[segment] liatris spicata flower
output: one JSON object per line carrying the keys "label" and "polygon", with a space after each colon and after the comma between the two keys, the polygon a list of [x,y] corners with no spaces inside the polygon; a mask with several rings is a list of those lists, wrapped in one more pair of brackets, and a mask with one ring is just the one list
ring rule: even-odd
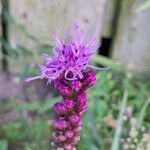
{"label": "liatris spicata flower", "polygon": [[29,81],[37,79],[44,79],[44,78],[48,79],[48,83],[54,82],[55,87],[59,93],[62,97],[62,100],[54,104],[53,109],[55,113],[55,116],[52,122],[52,128],[53,130],[51,138],[51,142],[52,150],[76,150],[76,145],[80,140],[79,132],[82,127],[82,116],[86,110],[87,104],[87,95],[86,93],[87,89],[95,85],[96,83],[96,76],[95,72],[91,71],[87,71],[88,68],[102,70],[107,70],[110,68],[98,68],[93,66],[89,64],[91,57],[94,53],[98,47],[98,43],[95,37],[88,42],[85,38],[85,34],[83,30],[80,30],[79,26],[76,23],[74,26],[69,28],[65,34],[65,38],[62,42],[56,35],[55,38],[56,46],[53,50],[54,56],[52,59],[48,55],[44,54],[46,61],[46,65],[40,65],[41,75],[39,76],[27,78],[26,81]]}

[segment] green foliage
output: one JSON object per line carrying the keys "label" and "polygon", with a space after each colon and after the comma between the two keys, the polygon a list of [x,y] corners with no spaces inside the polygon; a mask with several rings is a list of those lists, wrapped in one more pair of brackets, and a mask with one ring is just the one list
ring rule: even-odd
{"label": "green foliage", "polygon": [[113,141],[111,150],[119,150],[120,148],[119,147],[120,143],[120,139],[122,131],[123,123],[123,114],[127,105],[128,95],[127,91],[125,91],[122,99],[122,102],[119,115],[118,119],[118,123],[117,123],[115,135]]}
{"label": "green foliage", "polygon": [[7,150],[8,144],[9,143],[5,140],[0,140],[0,150]]}
{"label": "green foliage", "polygon": [[139,7],[136,11],[138,12],[143,11],[149,9],[150,9],[150,0],[146,0],[143,4],[142,3],[140,7],[139,5]]}
{"label": "green foliage", "polygon": [[146,100],[142,108],[141,109],[138,120],[137,128],[140,129],[142,126],[142,124],[144,120],[144,118],[147,114],[146,110],[147,111],[148,110],[148,106],[150,106],[150,98],[147,100]]}

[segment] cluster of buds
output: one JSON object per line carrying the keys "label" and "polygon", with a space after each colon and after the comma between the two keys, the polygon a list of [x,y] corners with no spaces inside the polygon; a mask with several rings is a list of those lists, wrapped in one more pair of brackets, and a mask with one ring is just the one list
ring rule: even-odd
{"label": "cluster of buds", "polygon": [[84,78],[80,80],[81,79],[71,81],[67,81],[60,78],[56,79],[54,82],[55,87],[63,98],[64,99],[54,104],[53,108],[55,115],[54,119],[52,122],[53,134],[52,132],[51,142],[52,150],[76,150],[76,145],[80,140],[79,131],[81,130],[82,126],[82,122],[81,118],[85,111],[87,106],[87,101],[86,90],[96,84],[96,76],[94,72],[90,71],[85,73],[84,74]]}

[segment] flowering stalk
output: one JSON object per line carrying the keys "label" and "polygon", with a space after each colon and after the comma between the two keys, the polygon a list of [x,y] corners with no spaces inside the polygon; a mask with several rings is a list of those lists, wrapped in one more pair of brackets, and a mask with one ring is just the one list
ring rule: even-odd
{"label": "flowering stalk", "polygon": [[86,90],[91,87],[96,83],[96,76],[94,72],[90,71],[89,72],[85,72],[83,75],[83,79],[79,79],[71,81],[67,81],[63,79],[60,78],[54,81],[54,84],[56,88],[60,94],[63,98],[61,101],[54,104],[53,108],[55,112],[55,118],[52,125],[53,127],[52,140],[51,144],[53,148],[53,150],[56,150],[61,148],[63,150],[76,150],[76,149],[75,145],[80,141],[80,137],[77,133],[81,130],[82,124],[82,120],[81,118],[86,109],[87,103],[87,101]]}
{"label": "flowering stalk", "polygon": [[52,122],[52,126],[53,130],[52,134],[51,141],[52,150],[76,150],[76,145],[80,140],[79,132],[82,126],[82,120],[81,118],[86,109],[87,105],[87,92],[86,94],[87,89],[93,86],[96,82],[96,74],[92,71],[87,71],[88,68],[100,70],[107,70],[110,68],[98,68],[93,66],[89,64],[91,56],[92,56],[98,47],[98,43],[95,37],[88,42],[85,38],[84,30],[80,30],[79,26],[76,23],[74,26],[69,28],[65,34],[65,38],[62,42],[56,35],[55,38],[56,46],[53,50],[54,58],[50,58],[48,55],[44,54],[46,61],[46,65],[40,65],[39,67],[41,71],[41,75],[39,76],[27,78],[26,81],[29,81],[37,79],[42,79],[47,78],[49,83],[54,82],[55,87],[62,97],[62,100],[54,104],[53,109],[55,113],[55,116]]}

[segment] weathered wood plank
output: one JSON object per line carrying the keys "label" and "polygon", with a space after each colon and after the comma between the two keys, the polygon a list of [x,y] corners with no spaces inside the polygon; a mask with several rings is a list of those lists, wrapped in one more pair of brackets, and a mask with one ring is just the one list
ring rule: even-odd
{"label": "weathered wood plank", "polygon": [[[51,33],[54,32],[58,34],[61,38],[67,26],[72,24],[76,21],[89,32],[93,34],[96,32],[97,38],[101,39],[100,38],[101,33],[104,14],[104,11],[107,0],[93,0],[95,1],[87,0],[20,0],[10,0],[10,12],[13,17],[18,24],[22,24],[25,27],[26,31],[35,37],[40,41],[40,43],[46,44],[50,44],[52,40],[51,37]],[[10,24],[9,29],[9,34],[10,42],[12,47],[15,48],[20,44],[31,50],[32,50],[35,55],[39,51],[39,47],[38,43],[34,43],[33,41],[29,39],[20,32],[17,27],[12,24]],[[12,71],[14,71],[16,67],[16,69],[22,69],[23,64],[28,64],[26,63],[31,61],[26,59],[29,59],[27,58],[18,58],[21,59],[19,66],[14,66]],[[36,58],[36,63],[38,62],[39,64],[39,60],[38,56],[32,58],[32,62],[35,62],[33,58]]]}
{"label": "weathered wood plank", "polygon": [[[39,39],[44,42],[49,42],[50,38],[50,33],[54,32],[58,33],[58,35],[62,36],[62,34],[68,25],[72,24],[76,21],[83,25],[85,29],[86,29],[90,32],[95,32],[96,27],[97,29],[97,34],[98,38],[100,35],[103,19],[103,14],[107,0],[93,0],[95,1],[87,0],[35,0],[12,0],[14,1],[10,1],[10,11],[12,15],[16,20],[18,23],[22,23],[25,27],[29,33],[30,33]],[[21,43],[21,41],[25,44],[29,44],[24,38],[17,34],[16,35],[15,29],[10,27],[10,39],[14,42],[15,40],[15,42],[19,40]]]}
{"label": "weathered wood plank", "polygon": [[150,52],[149,54],[150,48],[150,27],[149,29],[150,19],[150,10],[140,11],[142,12],[136,12],[136,9],[145,1],[143,0],[136,0],[132,1],[128,0],[123,0],[121,6],[121,10],[118,27],[116,38],[114,42],[114,45],[112,50],[112,54],[113,58],[117,60],[121,63],[125,65],[130,69],[140,73],[145,73],[143,74],[149,75],[150,71]]}

